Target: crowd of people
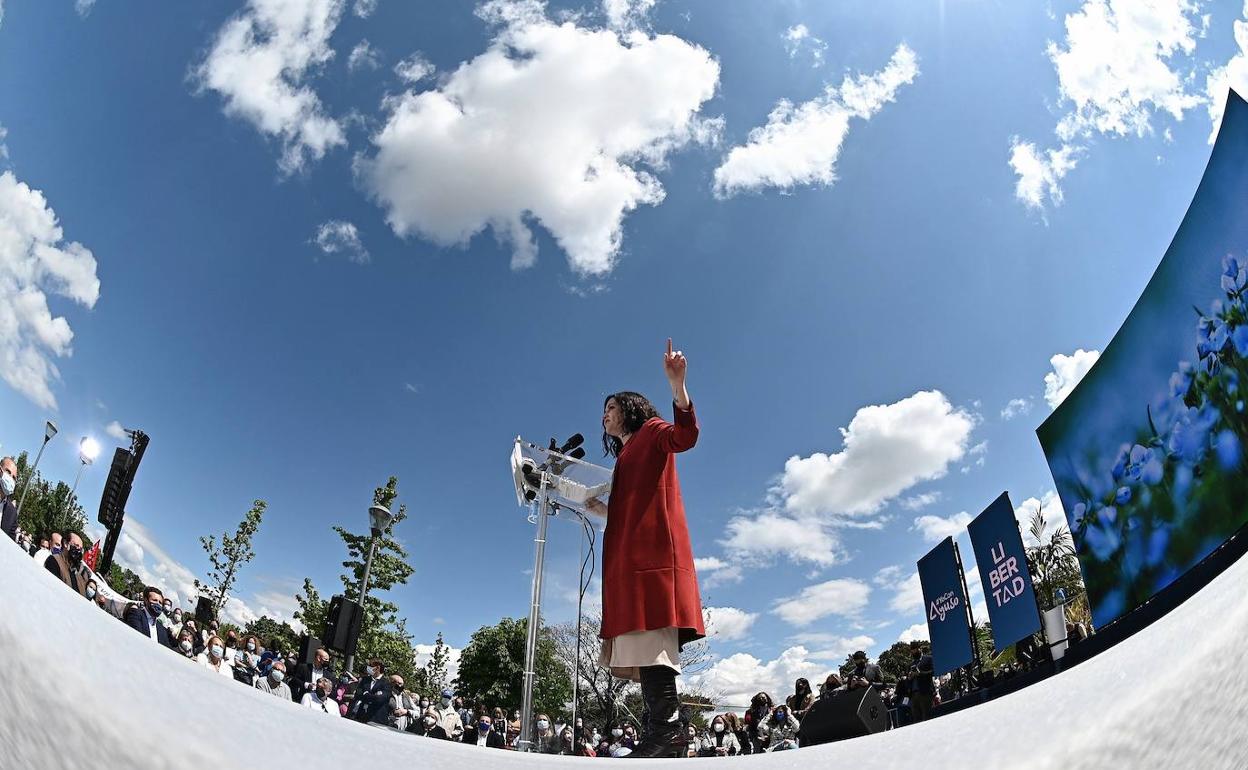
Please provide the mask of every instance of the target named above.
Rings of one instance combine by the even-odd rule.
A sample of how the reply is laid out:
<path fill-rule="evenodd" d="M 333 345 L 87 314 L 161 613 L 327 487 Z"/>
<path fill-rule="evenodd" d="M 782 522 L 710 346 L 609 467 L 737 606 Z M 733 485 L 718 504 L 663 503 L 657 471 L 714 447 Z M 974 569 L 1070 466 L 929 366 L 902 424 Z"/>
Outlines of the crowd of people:
<path fill-rule="evenodd" d="M 222 628 L 215 622 L 200 623 L 154 586 L 146 586 L 138 596 L 126 597 L 112 590 L 85 562 L 83 536 L 72 531 L 35 538 L 17 529 L 13 534 L 16 543 L 69 588 L 156 643 L 195 664 L 245 685 L 332 717 L 382 725 L 426 737 L 491 748 L 516 750 L 520 742 L 520 713 L 463 699 L 449 688 L 430 694 L 407 690 L 402 675 L 387 672 L 383 660 L 368 659 L 362 677 L 334 670 L 329 651 L 318 648 L 310 662 L 299 662 L 295 650 L 282 648 L 281 642 Z M 911 673 L 892 686 L 886 685 L 881 670 L 862 652 L 855 653 L 847 676 L 832 672 L 814 693 L 807 679 L 797 679 L 792 695 L 777 703 L 766 691 L 756 694 L 744 714 L 722 713 L 697 721 L 687 709 L 683 711 L 689 756 L 729 756 L 794 749 L 802 746 L 802 723 L 819 698 L 850 689 L 875 688 L 890 708 L 890 728 L 928 718 L 937 696 L 930 657 L 915 643 Z M 638 726 L 631 720 L 592 727 L 579 718 L 572 723 L 540 713 L 534 720 L 532 750 L 542 753 L 600 757 L 625 757 L 640 741 Z M 694 721 L 705 722 L 700 731 Z"/>

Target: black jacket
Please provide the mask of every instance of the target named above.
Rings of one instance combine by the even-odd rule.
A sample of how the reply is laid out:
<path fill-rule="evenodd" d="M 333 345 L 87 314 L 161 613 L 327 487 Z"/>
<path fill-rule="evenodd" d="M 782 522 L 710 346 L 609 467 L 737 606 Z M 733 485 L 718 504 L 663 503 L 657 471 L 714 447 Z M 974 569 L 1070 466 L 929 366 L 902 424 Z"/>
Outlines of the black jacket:
<path fill-rule="evenodd" d="M 432 738 L 446 740 L 449 738 L 444 728 L 436 722 L 434 726 L 426 730 L 422 718 L 415 722 L 416 726 L 409 731 L 422 736 Z"/>
<path fill-rule="evenodd" d="M 148 614 L 144 608 L 138 605 L 132 605 L 125 611 L 123 620 L 134 629 L 145 636 L 149 636 L 150 630 L 150 622 Z M 164 625 L 156 622 L 157 641 L 164 646 L 172 648 L 176 646 L 168 629 Z"/>
<path fill-rule="evenodd" d="M 292 698 L 295 702 L 299 702 L 305 693 L 315 688 L 316 682 L 312 680 L 311 687 L 306 686 L 313 676 L 313 664 L 301 663 L 293 668 L 286 678 L 292 693 Z M 323 670 L 322 675 L 330 680 L 332 687 L 336 689 L 338 683 L 337 678 L 331 664 L 326 666 Z"/>
<path fill-rule="evenodd" d="M 0 530 L 11 539 L 16 541 L 16 531 L 18 523 L 18 511 L 14 502 L 9 498 L 0 503 Z"/>
<path fill-rule="evenodd" d="M 486 747 L 504 749 L 506 748 L 506 740 L 500 733 L 491 728 L 486 740 Z M 470 729 L 467 726 L 460 742 L 476 746 L 480 732 L 474 727 Z"/>
<path fill-rule="evenodd" d="M 358 684 L 348 712 L 348 717 L 360 722 L 375 722 L 384 723 L 388 712 L 392 689 L 388 678 L 384 676 L 378 679 L 366 677 L 360 680 Z"/>

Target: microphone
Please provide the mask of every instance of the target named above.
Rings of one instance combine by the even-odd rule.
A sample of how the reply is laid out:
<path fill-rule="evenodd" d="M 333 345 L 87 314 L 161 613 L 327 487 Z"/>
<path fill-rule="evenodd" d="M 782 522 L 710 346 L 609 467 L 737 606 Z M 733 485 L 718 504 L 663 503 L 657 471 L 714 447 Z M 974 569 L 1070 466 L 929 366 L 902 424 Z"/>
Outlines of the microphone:
<path fill-rule="evenodd" d="M 583 459 L 586 453 L 584 447 L 579 446 L 566 454 L 567 457 L 578 460 Z"/>
<path fill-rule="evenodd" d="M 581 446 L 585 440 L 581 433 L 576 433 L 568 439 L 558 451 L 561 454 L 567 455 L 575 449 Z M 584 454 L 582 450 L 582 456 Z"/>

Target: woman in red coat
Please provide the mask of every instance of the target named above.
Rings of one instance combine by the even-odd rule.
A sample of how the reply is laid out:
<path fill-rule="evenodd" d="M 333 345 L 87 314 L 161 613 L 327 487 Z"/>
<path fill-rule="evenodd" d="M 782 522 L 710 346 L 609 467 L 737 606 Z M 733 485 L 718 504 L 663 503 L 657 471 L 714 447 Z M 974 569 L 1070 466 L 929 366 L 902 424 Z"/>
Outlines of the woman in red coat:
<path fill-rule="evenodd" d="M 672 391 L 675 411 L 673 424 L 663 420 L 645 396 L 625 391 L 606 398 L 603 418 L 604 450 L 617 458 L 608 506 L 593 500 L 589 510 L 607 517 L 603 548 L 603 602 L 601 635 L 603 642 L 600 662 L 617 676 L 640 682 L 649 715 L 642 741 L 630 756 L 661 756 L 680 751 L 684 734 L 680 724 L 675 678 L 680 673 L 679 656 L 681 646 L 705 636 L 701 604 L 688 531 L 675 464 L 675 454 L 694 447 L 698 436 L 697 422 L 685 383 L 687 361 L 680 351 L 673 352 L 670 338 L 663 366 Z"/>

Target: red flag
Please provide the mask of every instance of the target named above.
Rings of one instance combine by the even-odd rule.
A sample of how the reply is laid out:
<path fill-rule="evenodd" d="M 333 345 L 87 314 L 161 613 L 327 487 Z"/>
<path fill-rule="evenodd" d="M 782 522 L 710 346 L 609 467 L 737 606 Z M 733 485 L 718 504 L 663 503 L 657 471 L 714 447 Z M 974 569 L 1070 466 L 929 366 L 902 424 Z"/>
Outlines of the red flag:
<path fill-rule="evenodd" d="M 93 545 L 83 556 L 83 560 L 92 571 L 96 571 L 96 565 L 98 561 L 100 553 L 100 544 L 98 540 Z"/>

